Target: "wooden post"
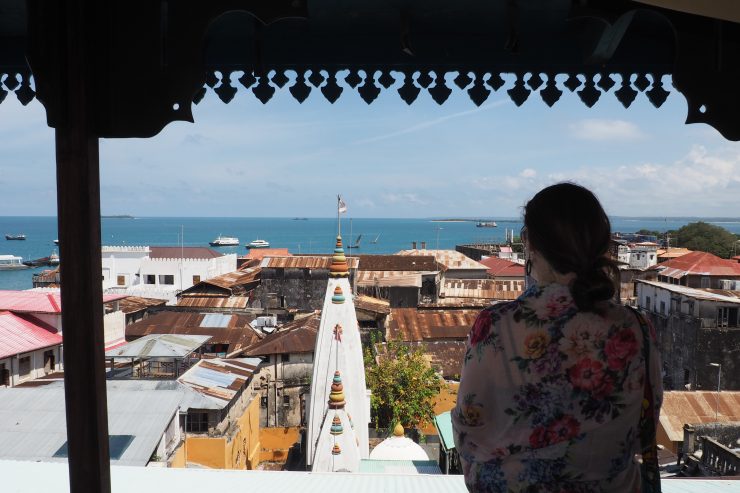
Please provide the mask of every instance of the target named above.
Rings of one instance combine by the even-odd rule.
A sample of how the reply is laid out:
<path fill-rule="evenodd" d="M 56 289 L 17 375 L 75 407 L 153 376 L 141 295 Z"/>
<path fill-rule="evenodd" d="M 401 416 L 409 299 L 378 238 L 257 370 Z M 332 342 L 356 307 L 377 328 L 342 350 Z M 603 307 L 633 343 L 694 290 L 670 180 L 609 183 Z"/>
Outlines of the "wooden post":
<path fill-rule="evenodd" d="M 93 23 L 92 2 L 81 0 L 67 0 L 64 4 L 64 28 L 62 53 L 64 57 L 60 77 L 62 118 L 55 132 L 56 145 L 57 192 L 63 334 L 65 357 L 65 392 L 70 492 L 110 493 L 110 473 L 105 369 L 101 266 L 99 155 L 98 140 L 94 130 L 93 107 L 94 48 L 91 33 Z"/>

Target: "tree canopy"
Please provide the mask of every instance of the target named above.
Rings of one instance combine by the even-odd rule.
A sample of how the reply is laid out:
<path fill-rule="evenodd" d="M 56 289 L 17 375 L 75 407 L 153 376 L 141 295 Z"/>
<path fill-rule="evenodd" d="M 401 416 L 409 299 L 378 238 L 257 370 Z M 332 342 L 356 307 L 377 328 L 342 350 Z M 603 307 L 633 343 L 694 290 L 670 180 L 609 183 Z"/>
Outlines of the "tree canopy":
<path fill-rule="evenodd" d="M 392 341 L 384 345 L 377 362 L 372 352 L 372 346 L 366 349 L 365 358 L 366 380 L 372 392 L 371 397 L 372 419 L 376 427 L 390 427 L 399 422 L 406 427 L 415 427 L 430 422 L 434 416 L 432 400 L 440 391 L 440 379 L 433 368 L 429 366 L 420 350 L 412 350 L 409 346 L 399 342 Z"/>
<path fill-rule="evenodd" d="M 728 258 L 734 254 L 738 237 L 724 228 L 704 222 L 701 221 L 685 225 L 675 232 L 676 243 L 674 245 L 698 251 L 705 251 L 724 258 Z"/>

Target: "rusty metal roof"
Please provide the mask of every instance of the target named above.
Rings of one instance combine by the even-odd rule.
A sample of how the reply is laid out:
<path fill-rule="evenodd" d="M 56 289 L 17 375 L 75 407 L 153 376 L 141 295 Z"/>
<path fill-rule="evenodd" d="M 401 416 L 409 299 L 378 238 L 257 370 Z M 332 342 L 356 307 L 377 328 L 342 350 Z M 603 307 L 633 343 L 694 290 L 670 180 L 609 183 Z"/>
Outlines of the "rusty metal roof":
<path fill-rule="evenodd" d="M 243 258 L 250 260 L 262 260 L 265 256 L 275 257 L 279 257 L 292 256 L 289 252 L 288 248 L 264 248 L 260 249 L 250 249 L 249 253 Z"/>
<path fill-rule="evenodd" d="M 735 261 L 721 258 L 707 252 L 694 251 L 661 263 L 653 268 L 659 270 L 659 275 L 675 278 L 691 275 L 716 276 L 740 277 L 740 263 Z"/>
<path fill-rule="evenodd" d="M 275 332 L 267 336 L 262 340 L 249 347 L 244 353 L 249 356 L 260 356 L 274 354 L 314 352 L 321 315 L 320 310 L 308 316 L 298 319 L 284 325 Z"/>
<path fill-rule="evenodd" d="M 178 300 L 177 307 L 183 307 L 221 310 L 242 310 L 248 307 L 250 298 L 249 296 L 197 296 L 191 295 L 182 297 Z"/>
<path fill-rule="evenodd" d="M 501 282 L 493 279 L 446 279 L 440 288 L 440 298 L 468 298 L 492 300 L 501 299 L 514 299 L 520 295 L 523 290 L 505 290 Z"/>
<path fill-rule="evenodd" d="M 329 269 L 332 261 L 332 257 L 328 255 L 301 255 L 297 256 L 285 256 L 281 257 L 275 256 L 267 256 L 263 258 L 260 266 L 263 268 L 276 268 L 315 269 Z M 350 269 L 357 269 L 359 261 L 358 257 L 351 257 L 347 256 L 347 262 Z"/>
<path fill-rule="evenodd" d="M 454 250 L 437 250 L 415 249 L 403 250 L 397 253 L 397 255 L 410 256 L 426 256 L 430 255 L 434 257 L 437 262 L 447 270 L 453 269 L 454 270 L 480 270 L 485 271 L 489 268 L 480 263 L 475 261 L 461 253 Z"/>
<path fill-rule="evenodd" d="M 417 341 L 448 339 L 465 339 L 480 310 L 472 309 L 439 309 L 392 308 L 386 332 L 386 340 Z"/>
<path fill-rule="evenodd" d="M 206 317 L 215 314 L 174 311 L 161 311 L 126 327 L 126 335 L 127 341 L 152 334 L 207 335 L 211 337 L 209 344 L 228 344 L 227 354 L 237 354 L 258 341 L 262 336 L 249 324 L 255 316 L 247 314 L 222 314 L 218 320 Z M 210 327 L 206 325 L 210 319 L 216 320 L 218 325 Z"/>
<path fill-rule="evenodd" d="M 728 296 L 711 292 L 715 290 L 701 289 L 661 282 L 637 279 L 636 282 L 684 295 L 699 300 L 703 300 L 729 303 L 740 304 L 740 299 L 734 295 Z"/>
<path fill-rule="evenodd" d="M 119 300 L 118 301 L 119 309 L 126 314 L 134 313 L 151 307 L 162 306 L 166 304 L 166 300 L 133 296 L 127 296 Z M 106 305 L 113 305 L 114 302 L 106 302 Z"/>
<path fill-rule="evenodd" d="M 659 248 L 656 252 L 658 259 L 670 259 L 679 257 L 687 254 L 693 251 L 686 248 L 682 248 L 674 247 L 676 248 L 663 249 Z"/>
<path fill-rule="evenodd" d="M 390 314 L 390 306 L 388 301 L 373 297 L 364 295 L 358 295 L 353 298 L 353 302 L 356 310 L 357 309 L 382 314 Z"/>
<path fill-rule="evenodd" d="M 156 259 L 162 258 L 167 259 L 173 258 L 194 259 L 209 259 L 223 256 L 224 254 L 206 247 L 181 247 L 177 246 L 173 247 L 150 246 L 149 258 Z"/>
<path fill-rule="evenodd" d="M 683 424 L 711 423 L 717 420 L 721 422 L 735 422 L 740 421 L 740 391 L 723 391 L 718 393 L 713 391 L 665 391 L 663 397 L 663 401 L 659 422 L 672 442 L 683 441 Z M 717 417 L 715 419 L 715 413 L 718 409 Z M 719 399 L 719 408 L 716 407 Z"/>
<path fill-rule="evenodd" d="M 220 408 L 226 407 L 242 388 L 248 384 L 253 374 L 261 361 L 255 358 L 240 358 L 224 359 L 217 358 L 213 359 L 202 359 L 179 378 L 178 382 L 202 394 Z"/>
<path fill-rule="evenodd" d="M 210 338 L 209 336 L 195 335 L 169 334 L 157 334 L 143 337 L 116 348 L 105 351 L 105 358 L 184 358 L 206 343 Z"/>
<path fill-rule="evenodd" d="M 462 371 L 462 364 L 465 352 L 465 341 L 449 340 L 447 341 L 435 341 L 413 342 L 404 343 L 414 350 L 419 349 L 423 354 L 424 358 L 430 366 L 439 372 L 443 378 L 452 378 L 459 379 Z M 380 361 L 387 356 L 387 343 L 379 343 L 375 345 L 377 353 L 377 359 Z"/>
<path fill-rule="evenodd" d="M 359 255 L 359 271 L 369 270 L 370 271 L 438 271 L 440 268 L 433 255 L 421 255 L 417 256 L 411 255 Z"/>
<path fill-rule="evenodd" d="M 192 296 L 196 297 L 213 294 L 222 296 L 235 295 L 241 295 L 257 286 L 259 282 L 261 270 L 259 267 L 250 267 L 245 269 L 235 271 L 220 275 L 200 282 L 182 292 L 181 297 L 187 297 Z"/>
<path fill-rule="evenodd" d="M 488 268 L 487 273 L 494 277 L 517 277 L 524 281 L 525 273 L 524 266 L 515 262 L 509 260 L 496 257 L 487 257 L 479 262 Z"/>
<path fill-rule="evenodd" d="M 391 286 L 400 287 L 416 287 L 418 288 L 422 286 L 422 272 L 412 271 L 375 271 L 366 270 L 362 271 L 358 271 L 356 275 L 355 282 L 358 287 L 374 287 L 372 286 L 387 287 Z"/>

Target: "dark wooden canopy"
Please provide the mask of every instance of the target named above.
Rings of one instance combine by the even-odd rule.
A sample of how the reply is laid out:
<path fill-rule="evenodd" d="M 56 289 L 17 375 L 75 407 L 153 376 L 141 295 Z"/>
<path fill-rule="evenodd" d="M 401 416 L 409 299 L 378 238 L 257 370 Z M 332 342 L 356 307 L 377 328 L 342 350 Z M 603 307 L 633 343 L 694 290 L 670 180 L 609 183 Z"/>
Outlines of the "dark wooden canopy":
<path fill-rule="evenodd" d="M 333 103 L 347 91 L 356 90 L 365 102 L 372 103 L 383 90 L 395 91 L 409 105 L 425 90 L 441 105 L 454 90 L 466 90 L 473 104 L 482 105 L 494 91 L 504 91 L 519 106 L 536 95 L 552 106 L 564 92 L 573 92 L 590 108 L 609 91 L 627 108 L 641 92 L 657 107 L 669 96 L 664 84 L 667 75 L 688 101 L 687 123 L 707 122 L 729 140 L 740 140 L 740 31 L 738 7 L 731 1 L 706 2 L 599 0 L 375 0 L 367 2 L 352 0 L 0 0 L 0 103 L 11 93 L 24 105 L 36 98 L 45 106 L 48 124 L 56 130 L 57 186 L 61 265 L 70 487 L 73 492 L 110 492 L 100 273 L 99 137 L 152 137 L 174 120 L 192 121 L 191 107 L 211 91 L 227 104 L 239 89 L 250 91 L 265 104 L 277 90 L 286 89 L 299 101 L 320 96 Z M 688 13 L 676 10 L 675 4 L 692 10 Z"/>

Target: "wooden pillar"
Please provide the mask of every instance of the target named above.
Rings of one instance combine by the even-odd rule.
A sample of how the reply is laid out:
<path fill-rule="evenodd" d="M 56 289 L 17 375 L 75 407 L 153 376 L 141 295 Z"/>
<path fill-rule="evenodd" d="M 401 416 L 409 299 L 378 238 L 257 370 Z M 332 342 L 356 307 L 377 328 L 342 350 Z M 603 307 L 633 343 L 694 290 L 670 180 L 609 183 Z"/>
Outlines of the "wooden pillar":
<path fill-rule="evenodd" d="M 110 478 L 102 296 L 99 161 L 98 139 L 94 130 L 93 106 L 94 48 L 91 34 L 94 17 L 91 11 L 93 3 L 83 0 L 67 0 L 63 5 L 63 61 L 60 75 L 62 117 L 55 133 L 56 147 L 57 192 L 63 333 L 65 356 L 65 394 L 67 429 L 70 492 L 110 493 Z"/>

